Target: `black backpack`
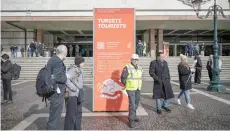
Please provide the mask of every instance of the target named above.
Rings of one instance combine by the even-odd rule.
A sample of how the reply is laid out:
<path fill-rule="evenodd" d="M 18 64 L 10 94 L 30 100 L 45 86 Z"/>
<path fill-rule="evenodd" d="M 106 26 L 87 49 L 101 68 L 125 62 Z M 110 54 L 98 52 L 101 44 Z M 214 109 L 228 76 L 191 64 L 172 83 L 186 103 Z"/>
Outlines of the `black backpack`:
<path fill-rule="evenodd" d="M 19 65 L 15 63 L 15 64 L 12 65 L 12 80 L 17 80 L 20 76 L 21 66 L 19 66 Z"/>
<path fill-rule="evenodd" d="M 56 89 L 57 85 L 54 78 L 49 72 L 48 68 L 46 66 L 42 68 L 39 72 L 36 79 L 36 91 L 37 95 L 43 98 L 42 101 L 42 102 L 45 101 L 46 103 L 46 107 L 47 105 L 46 99 L 51 96 L 55 93 L 57 88 Z"/>

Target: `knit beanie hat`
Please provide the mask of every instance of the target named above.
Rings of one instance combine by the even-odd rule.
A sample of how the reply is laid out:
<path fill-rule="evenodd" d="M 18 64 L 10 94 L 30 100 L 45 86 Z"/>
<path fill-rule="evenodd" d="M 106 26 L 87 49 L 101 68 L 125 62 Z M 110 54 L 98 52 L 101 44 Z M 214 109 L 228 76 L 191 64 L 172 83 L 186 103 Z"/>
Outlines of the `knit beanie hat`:
<path fill-rule="evenodd" d="M 75 65 L 79 65 L 84 62 L 85 62 L 84 58 L 80 56 L 76 55 L 78 56 L 75 56 Z"/>

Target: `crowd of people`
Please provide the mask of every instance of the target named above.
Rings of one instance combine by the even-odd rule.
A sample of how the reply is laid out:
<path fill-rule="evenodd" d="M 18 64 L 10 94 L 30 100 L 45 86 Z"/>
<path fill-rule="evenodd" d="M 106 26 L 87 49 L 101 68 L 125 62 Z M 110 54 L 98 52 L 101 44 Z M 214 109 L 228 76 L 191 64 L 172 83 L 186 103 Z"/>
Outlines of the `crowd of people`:
<path fill-rule="evenodd" d="M 204 43 L 200 46 L 198 43 L 188 42 L 187 43 L 184 47 L 184 54 L 187 56 L 191 57 L 196 55 L 200 55 L 200 53 L 203 57 L 204 55 Z"/>
<path fill-rule="evenodd" d="M 62 109 L 65 101 L 66 103 L 66 113 L 64 125 L 64 130 L 81 130 L 82 108 L 82 103 L 84 102 L 83 69 L 84 63 L 85 61 L 83 57 L 76 55 L 72 65 L 68 68 L 65 67 L 64 61 L 68 53 L 68 48 L 64 45 L 59 45 L 56 49 L 56 55 L 52 56 L 48 61 L 46 67 L 48 75 L 40 76 L 45 79 L 54 79 L 52 88 L 54 89 L 52 95 L 46 98 L 50 101 L 49 114 L 49 119 L 47 125 L 47 130 L 54 130 L 59 129 L 59 124 L 61 119 Z M 156 102 L 157 114 L 162 114 L 162 109 L 168 112 L 172 111 L 168 106 L 169 100 L 175 98 L 170 81 L 171 80 L 170 71 L 167 63 L 164 59 L 164 54 L 160 53 L 156 60 L 154 60 L 150 63 L 149 70 L 149 75 L 153 78 L 154 82 L 153 91 L 153 98 Z M 123 69 L 121 76 L 121 81 L 125 87 L 126 91 L 128 95 L 129 103 L 129 116 L 128 116 L 130 128 L 134 128 L 137 125 L 135 123 L 141 121 L 137 118 L 136 111 L 139 104 L 141 92 L 142 84 L 142 77 L 143 71 L 142 67 L 138 64 L 139 58 L 139 54 L 133 54 L 131 58 L 131 62 L 126 65 Z M 201 84 L 201 79 L 202 63 L 199 55 L 195 55 L 194 60 L 194 64 L 190 67 L 188 63 L 188 59 L 186 55 L 180 54 L 180 61 L 178 65 L 178 74 L 181 92 L 180 93 L 175 100 L 179 106 L 181 103 L 180 97 L 184 94 L 188 109 L 195 109 L 195 107 L 191 104 L 191 100 L 189 90 L 192 89 L 192 74 L 195 73 L 195 77 L 194 80 L 195 84 Z M 11 72 L 12 68 L 12 64 L 7 54 L 3 54 L 1 62 L 2 67 L 1 70 L 1 78 L 3 82 L 3 93 L 4 95 L 2 103 L 3 105 L 7 105 L 13 103 L 12 96 L 11 81 L 12 77 Z M 212 80 L 213 60 L 211 55 L 206 67 L 209 73 L 210 80 Z M 30 45 L 31 52 L 36 52 L 36 48 Z M 37 85 L 45 85 L 43 84 L 39 84 L 39 80 L 36 82 L 36 89 L 39 88 Z M 220 70 L 222 63 L 220 59 L 219 65 Z"/>
<path fill-rule="evenodd" d="M 15 44 L 10 46 L 10 49 L 11 57 L 49 57 L 54 55 L 55 53 L 56 55 L 56 48 L 57 46 L 52 47 L 54 48 L 48 48 L 45 44 L 35 40 L 34 40 L 26 47 L 26 49 L 24 45 L 19 47 Z M 84 57 L 89 56 L 83 47 L 81 49 L 79 45 L 68 45 L 68 56 L 71 57 L 75 56 L 76 55 L 82 56 Z M 1 51 L 4 51 L 4 49 L 5 48 L 1 47 Z M 46 53 L 47 52 L 49 53 Z"/>
<path fill-rule="evenodd" d="M 18 56 L 19 51 L 19 47 L 15 44 L 10 46 L 11 57 L 37 57 L 44 56 L 44 52 L 46 48 L 46 45 L 45 44 L 40 42 L 36 42 L 34 39 L 25 49 L 25 46 L 20 46 L 20 52 L 21 56 Z M 3 52 L 3 47 L 2 50 Z"/>
<path fill-rule="evenodd" d="M 140 40 L 139 39 L 137 46 L 137 53 L 140 57 L 145 56 L 149 55 L 148 54 L 147 49 L 147 45 L 145 41 L 144 42 Z"/>

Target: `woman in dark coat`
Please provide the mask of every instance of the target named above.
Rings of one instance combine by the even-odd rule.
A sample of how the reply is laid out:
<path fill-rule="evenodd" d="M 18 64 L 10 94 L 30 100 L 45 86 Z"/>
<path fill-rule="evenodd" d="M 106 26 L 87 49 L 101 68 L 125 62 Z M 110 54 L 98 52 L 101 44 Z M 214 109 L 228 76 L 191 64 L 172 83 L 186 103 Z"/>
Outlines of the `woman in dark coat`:
<path fill-rule="evenodd" d="M 180 98 L 183 94 L 185 95 L 185 99 L 187 104 L 187 107 L 191 109 L 195 109 L 190 103 L 190 96 L 189 91 L 192 87 L 191 76 L 192 72 L 194 72 L 194 69 L 190 69 L 190 68 L 187 62 L 187 57 L 181 54 L 180 56 L 181 60 L 181 61 L 178 66 L 178 70 L 180 85 L 181 92 L 180 93 L 178 96 L 177 102 L 180 106 L 181 104 Z"/>
<path fill-rule="evenodd" d="M 9 55 L 5 54 L 2 55 L 1 66 L 1 77 L 3 84 L 3 93 L 4 95 L 2 104 L 4 105 L 9 104 L 13 103 L 12 102 L 12 91 L 11 87 L 12 71 L 11 73 L 12 68 L 12 64 L 10 60 L 9 59 Z M 8 96 L 9 94 L 9 98 Z"/>

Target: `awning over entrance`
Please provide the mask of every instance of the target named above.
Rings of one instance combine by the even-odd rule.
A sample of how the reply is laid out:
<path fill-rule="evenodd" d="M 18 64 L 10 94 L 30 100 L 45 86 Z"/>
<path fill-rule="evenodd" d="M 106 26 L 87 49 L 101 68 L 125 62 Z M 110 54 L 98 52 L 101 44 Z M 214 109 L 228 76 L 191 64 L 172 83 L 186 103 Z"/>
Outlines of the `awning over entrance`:
<path fill-rule="evenodd" d="M 136 30 L 145 30 L 153 28 L 155 29 L 159 29 L 170 30 L 168 29 L 177 30 L 209 30 L 213 29 L 213 21 L 209 20 L 137 20 L 136 23 Z M 93 28 L 93 21 L 8 21 L 11 23 L 20 27 L 27 29 L 36 29 L 53 30 L 57 31 L 68 30 L 92 30 Z M 230 30 L 230 22 L 225 20 L 219 20 L 218 23 L 218 29 L 225 30 Z M 3 21 L 2 24 L 2 30 L 10 28 Z"/>

